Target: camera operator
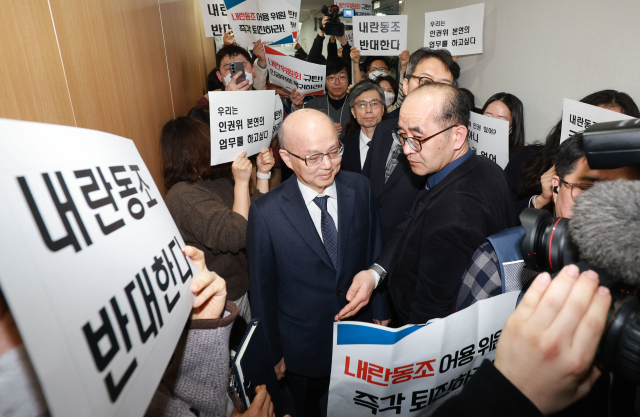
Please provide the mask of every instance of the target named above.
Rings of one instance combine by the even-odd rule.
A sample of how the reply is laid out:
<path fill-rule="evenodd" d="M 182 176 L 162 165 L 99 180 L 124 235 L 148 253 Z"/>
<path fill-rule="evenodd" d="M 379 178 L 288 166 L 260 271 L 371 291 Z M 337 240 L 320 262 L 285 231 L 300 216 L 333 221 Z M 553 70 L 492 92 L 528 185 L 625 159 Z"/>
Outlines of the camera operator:
<path fill-rule="evenodd" d="M 458 311 L 467 307 L 479 300 L 502 294 L 503 282 L 510 278 L 503 275 L 503 263 L 508 262 L 522 261 L 521 250 L 522 244 L 525 234 L 524 226 L 518 226 L 501 232 L 488 238 L 475 252 L 469 265 L 462 278 L 462 283 L 455 301 L 455 309 Z M 576 199 L 581 195 L 583 191 L 590 188 L 595 182 L 622 179 L 640 180 L 640 166 L 631 166 L 614 169 L 607 169 L 595 170 L 589 168 L 585 154 L 583 135 L 579 133 L 563 142 L 560 146 L 554 160 L 556 172 L 552 179 L 553 189 L 554 214 L 555 218 L 564 217 L 571 218 L 573 205 Z M 520 281 L 523 285 L 536 274 L 525 268 L 520 277 Z"/>

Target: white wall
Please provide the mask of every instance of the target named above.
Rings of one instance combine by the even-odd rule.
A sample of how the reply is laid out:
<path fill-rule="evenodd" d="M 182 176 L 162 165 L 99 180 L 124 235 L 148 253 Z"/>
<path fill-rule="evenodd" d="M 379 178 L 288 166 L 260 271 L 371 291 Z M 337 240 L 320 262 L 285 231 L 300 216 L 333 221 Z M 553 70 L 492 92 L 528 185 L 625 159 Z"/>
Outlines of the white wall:
<path fill-rule="evenodd" d="M 528 143 L 544 140 L 548 132 L 561 116 L 563 98 L 580 99 L 593 92 L 604 89 L 614 89 L 628 93 L 636 102 L 640 102 L 640 2 L 636 0 L 485 0 L 484 41 L 484 54 L 460 57 L 458 61 L 461 67 L 459 86 L 468 88 L 475 94 L 476 106 L 481 107 L 493 93 L 504 91 L 518 96 L 524 104 L 526 137 Z M 405 12 L 408 16 L 409 28 L 408 48 L 412 52 L 423 46 L 425 12 L 457 8 L 481 2 L 476 0 L 405 0 Z"/>

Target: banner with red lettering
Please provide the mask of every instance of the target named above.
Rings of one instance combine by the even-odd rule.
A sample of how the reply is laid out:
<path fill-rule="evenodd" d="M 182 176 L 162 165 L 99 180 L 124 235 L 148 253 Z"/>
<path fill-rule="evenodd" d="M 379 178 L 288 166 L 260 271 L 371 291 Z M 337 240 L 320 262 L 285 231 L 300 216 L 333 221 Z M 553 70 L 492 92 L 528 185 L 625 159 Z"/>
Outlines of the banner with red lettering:
<path fill-rule="evenodd" d="M 227 16 L 235 37 L 237 44 L 246 47 L 253 47 L 253 43 L 259 40 L 272 44 L 285 44 L 294 42 L 292 34 L 291 21 L 289 17 L 289 7 L 286 0 L 224 0 L 227 11 Z"/>
<path fill-rule="evenodd" d="M 310 95 L 324 94 L 326 72 L 325 65 L 317 65 L 288 56 L 272 48 L 265 47 L 270 82 L 291 91 L 296 88 L 305 94 Z"/>
<path fill-rule="evenodd" d="M 384 413 L 403 416 L 427 416 L 451 396 L 457 394 L 485 359 L 494 360 L 496 346 L 506 319 L 514 311 L 519 292 L 512 292 L 477 302 L 468 308 L 442 319 L 431 320 L 425 325 L 409 325 L 396 329 L 359 322 L 339 322 L 334 324 L 332 367 L 328 406 L 328 416 L 338 416 L 367 417 Z"/>
<path fill-rule="evenodd" d="M 354 16 L 368 16 L 372 15 L 372 11 L 373 9 L 371 0 L 334 0 L 334 4 L 338 6 L 340 10 L 349 9 L 354 9 Z"/>

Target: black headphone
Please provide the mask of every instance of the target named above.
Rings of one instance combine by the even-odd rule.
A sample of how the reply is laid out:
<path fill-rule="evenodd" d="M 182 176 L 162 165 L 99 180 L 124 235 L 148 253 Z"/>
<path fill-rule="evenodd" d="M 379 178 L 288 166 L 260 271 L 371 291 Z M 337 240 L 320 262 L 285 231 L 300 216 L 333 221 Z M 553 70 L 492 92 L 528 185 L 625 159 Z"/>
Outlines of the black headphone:
<path fill-rule="evenodd" d="M 553 192 L 556 194 L 558 194 L 558 186 L 554 186 L 553 188 Z"/>

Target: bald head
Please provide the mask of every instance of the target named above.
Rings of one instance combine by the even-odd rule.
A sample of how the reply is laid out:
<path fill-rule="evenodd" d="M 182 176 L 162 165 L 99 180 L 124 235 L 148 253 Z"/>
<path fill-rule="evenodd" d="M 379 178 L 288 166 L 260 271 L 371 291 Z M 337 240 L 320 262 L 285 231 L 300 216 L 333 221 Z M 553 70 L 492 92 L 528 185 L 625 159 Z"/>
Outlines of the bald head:
<path fill-rule="evenodd" d="M 430 110 L 433 122 L 440 126 L 446 127 L 454 124 L 465 126 L 469 126 L 470 110 L 470 106 L 466 95 L 461 91 L 456 88 L 446 84 L 438 83 L 430 83 L 419 87 L 411 92 L 405 100 L 400 110 L 402 116 L 404 106 Z"/>
<path fill-rule="evenodd" d="M 285 120 L 278 132 L 279 142 L 281 149 L 290 149 L 286 147 L 291 147 L 291 150 L 296 152 L 292 149 L 297 147 L 297 144 L 305 140 L 311 131 L 322 130 L 322 131 L 335 132 L 336 141 L 338 137 L 337 131 L 331 119 L 326 114 L 314 109 L 300 109 L 290 114 Z"/>

